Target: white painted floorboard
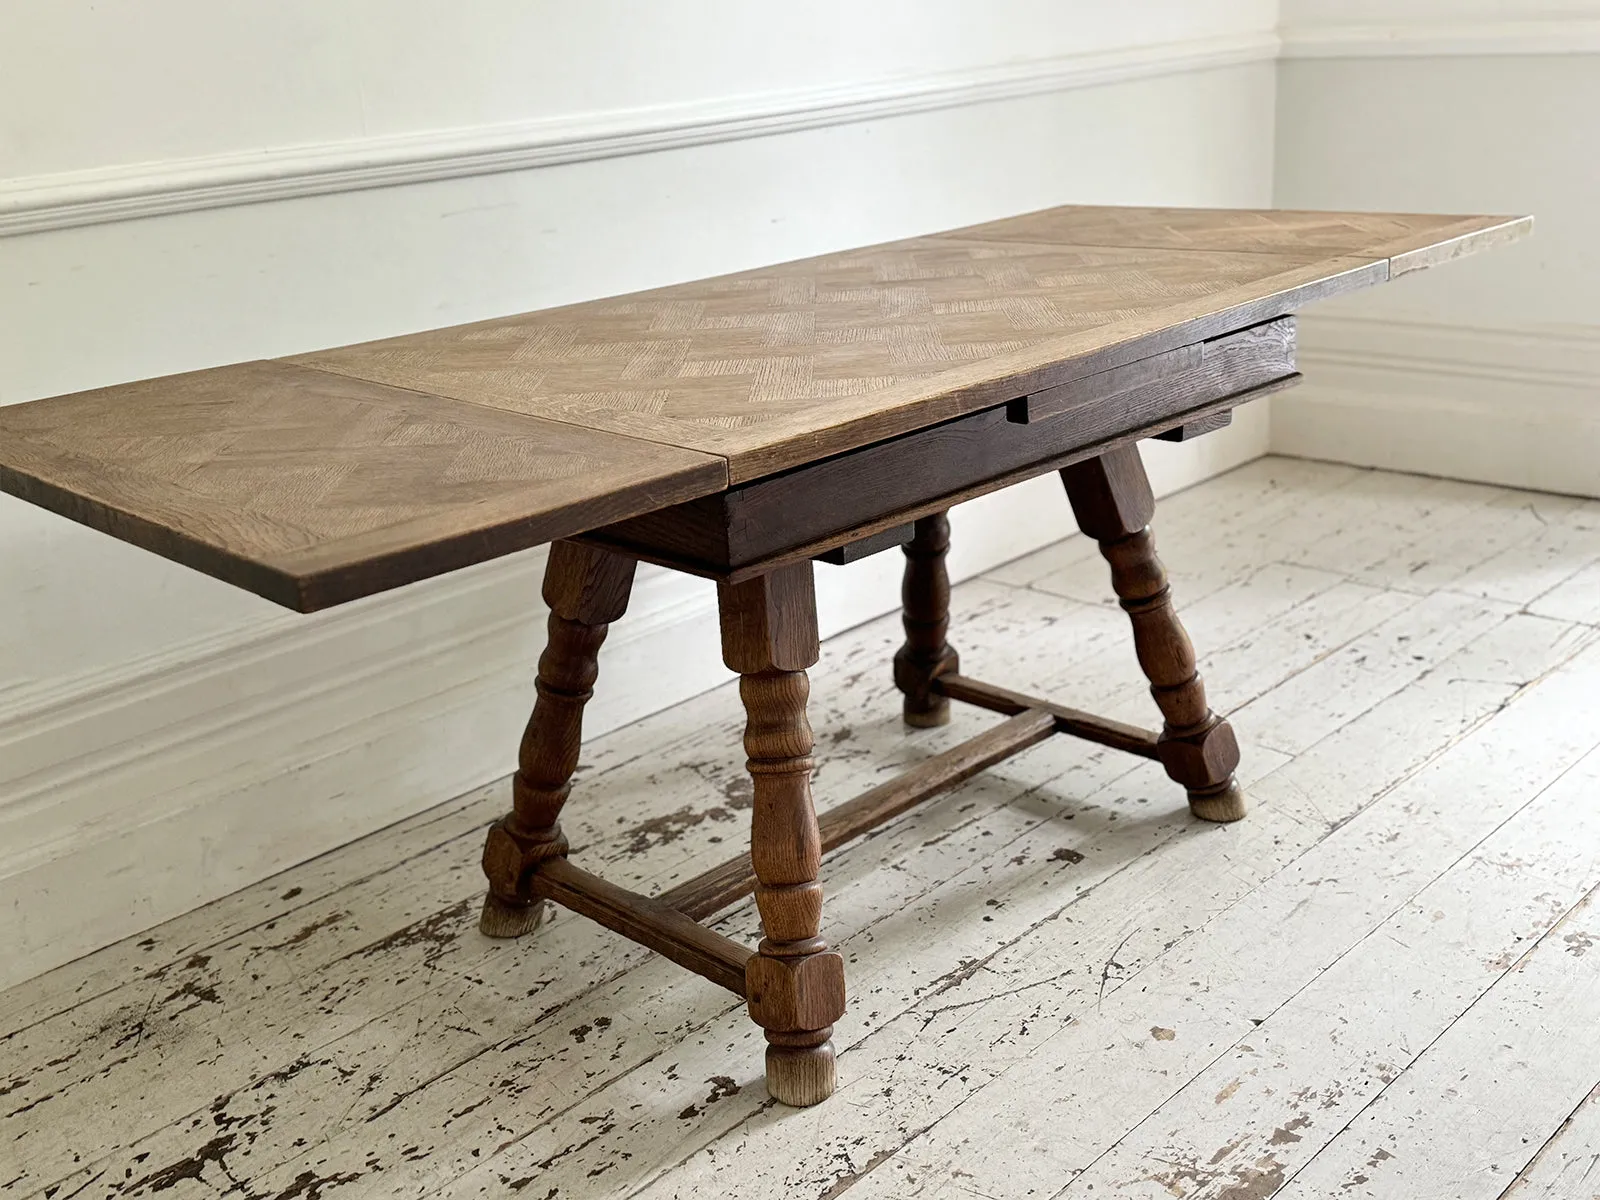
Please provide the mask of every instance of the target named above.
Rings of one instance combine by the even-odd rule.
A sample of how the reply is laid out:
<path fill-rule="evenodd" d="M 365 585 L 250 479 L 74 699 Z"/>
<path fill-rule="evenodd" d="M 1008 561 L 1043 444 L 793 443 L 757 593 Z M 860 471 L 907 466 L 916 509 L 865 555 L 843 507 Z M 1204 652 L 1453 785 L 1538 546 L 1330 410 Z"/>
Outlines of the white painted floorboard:
<path fill-rule="evenodd" d="M 1257 462 L 1164 501 L 1154 528 L 1216 705 L 1234 716 L 1254 811 L 1238 826 L 1202 826 L 1155 765 L 1058 737 L 829 857 L 824 930 L 847 958 L 851 1008 L 836 1030 L 841 1088 L 829 1103 L 799 1113 L 770 1104 L 760 1083 L 761 1039 L 733 997 L 578 917 L 560 913 L 532 939 L 500 944 L 476 934 L 481 829 L 508 801 L 504 784 L 481 790 L 0 994 L 0 1197 L 366 1198 L 375 1197 L 1029 1197 L 1385 1198 L 1600 1197 L 1600 503 L 1278 458 Z M 656 891 L 718 862 L 744 841 L 749 810 L 736 690 L 725 687 L 590 743 L 565 821 L 579 862 L 628 886 Z M 1146 725 L 1156 719 L 1094 545 L 1077 537 L 957 588 L 953 637 L 967 673 Z M 899 623 L 888 617 L 831 640 L 812 679 L 819 805 L 840 801 L 994 721 L 967 709 L 945 730 L 906 731 L 888 675 Z M 759 936 L 748 903 L 718 922 L 733 937 Z"/>

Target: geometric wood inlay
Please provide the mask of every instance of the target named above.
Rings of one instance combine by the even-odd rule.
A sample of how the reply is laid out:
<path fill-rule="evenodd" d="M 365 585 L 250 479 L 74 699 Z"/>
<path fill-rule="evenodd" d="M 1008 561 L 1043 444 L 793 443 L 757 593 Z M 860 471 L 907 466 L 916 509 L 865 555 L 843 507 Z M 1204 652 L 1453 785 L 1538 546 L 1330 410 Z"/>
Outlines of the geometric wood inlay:
<path fill-rule="evenodd" d="M 277 363 L 248 363 L 0 408 L 0 488 L 305 612 L 584 530 L 590 526 L 724 487 L 726 465 L 713 457 Z"/>
<path fill-rule="evenodd" d="M 1142 358 L 1158 334 L 1185 343 L 1283 313 L 1311 298 L 1383 281 L 1384 261 L 1287 254 L 1050 245 L 929 238 L 848 252 L 616 298 L 298 356 L 296 362 L 361 378 L 725 456 L 733 483 L 755 478 L 1005 401 L 1096 366 L 1090 356 L 1109 351 Z"/>
<path fill-rule="evenodd" d="M 1355 289 L 1528 232 L 1528 218 L 1266 211 L 1069 207 L 617 297 L 259 363 L 249 363 L 0 408 L 0 488 L 298 609 L 322 607 L 773 476 L 1288 315 L 1309 301 Z"/>
<path fill-rule="evenodd" d="M 1392 273 L 1527 232 L 1526 219 L 1385 214 L 1065 207 L 934 235 L 878 245 L 627 295 L 297 356 L 292 361 L 357 377 L 725 456 L 735 484 L 881 440 L 1110 366 L 1286 314 L 1311 300 L 1383 281 Z"/>

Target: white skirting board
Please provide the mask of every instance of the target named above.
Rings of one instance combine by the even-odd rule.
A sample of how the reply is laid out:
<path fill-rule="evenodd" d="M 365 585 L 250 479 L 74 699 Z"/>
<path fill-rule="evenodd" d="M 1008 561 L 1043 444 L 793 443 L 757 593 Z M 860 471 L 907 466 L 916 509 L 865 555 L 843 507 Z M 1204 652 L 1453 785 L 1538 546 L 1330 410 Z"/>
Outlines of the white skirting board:
<path fill-rule="evenodd" d="M 0 697 L 0 989 L 500 777 L 514 769 L 516 743 L 532 701 L 533 666 L 542 647 L 544 608 L 538 597 L 544 554 L 533 550 L 310 618 L 284 617 L 252 635 L 210 639 L 111 675 L 63 683 L 48 702 L 34 692 Z M 612 628 L 586 725 L 591 736 L 667 707 L 723 681 L 712 584 L 663 570 L 643 567 L 628 614 Z M 1049 476 L 960 507 L 953 517 L 952 575 L 963 579 L 1072 533 L 1072 516 L 1057 482 Z M 1158 491 L 1169 492 L 1258 457 L 1267 449 L 1267 409 L 1241 410 L 1232 428 L 1183 446 L 1153 444 L 1146 456 Z M 845 568 L 816 567 L 824 636 L 896 608 L 902 558 L 890 551 Z M 888 661 L 861 665 L 868 672 L 890 670 Z M 97 747 L 88 757 L 73 755 L 73 746 Z"/>
<path fill-rule="evenodd" d="M 1299 358 L 1306 384 L 1274 400 L 1271 441 L 1273 452 L 1586 496 L 1600 496 L 1600 329 L 1580 327 L 1523 330 L 1495 329 L 1312 313 L 1301 321 Z"/>
<path fill-rule="evenodd" d="M 1591 54 L 1600 49 L 1600 17 L 1591 14 L 1518 16 L 1513 11 L 1508 19 L 1404 20 L 1392 23 L 1370 23 L 1335 20 L 1290 24 L 1282 31 L 1282 57 L 1292 59 L 1319 58 L 1373 58 L 1475 56 L 1525 56 Z"/>

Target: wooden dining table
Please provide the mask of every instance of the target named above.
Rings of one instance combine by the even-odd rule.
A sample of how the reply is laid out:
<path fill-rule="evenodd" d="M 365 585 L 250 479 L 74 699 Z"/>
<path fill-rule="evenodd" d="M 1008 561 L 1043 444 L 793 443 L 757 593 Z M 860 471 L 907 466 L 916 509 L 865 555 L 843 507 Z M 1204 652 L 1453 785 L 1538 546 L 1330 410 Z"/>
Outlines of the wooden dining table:
<path fill-rule="evenodd" d="M 552 901 L 592 918 L 741 996 L 765 1036 L 768 1092 L 788 1105 L 817 1104 L 835 1089 L 832 1025 L 845 1013 L 845 964 L 822 936 L 822 854 L 1044 739 L 1062 733 L 1159 762 L 1200 820 L 1230 822 L 1245 815 L 1234 730 L 1210 706 L 1149 530 L 1155 504 L 1136 444 L 1142 439 L 1188 440 L 1228 425 L 1232 409 L 1296 383 L 1294 314 L 1306 303 L 1377 284 L 1528 233 L 1527 217 L 1069 206 L 659 289 L 355 345 L 147 380 L 0 408 L 0 489 L 304 613 L 547 543 L 548 636 L 507 815 L 487 831 L 482 932 L 500 938 L 531 933 Z M 639 560 L 717 580 L 724 663 L 739 674 L 753 802 L 750 850 L 658 896 L 634 894 L 576 866 L 558 820 L 579 761 L 582 719 L 609 624 L 623 617 Z M 950 587 L 945 565 L 951 505 L 1056 470 L 1079 528 L 1099 543 L 1162 725 L 1136 728 L 967 676 L 947 638 Z M 911 727 L 942 725 L 954 700 L 1006 718 L 897 778 L 816 814 L 807 671 L 819 658 L 813 563 L 844 563 L 901 546 L 905 640 L 890 667 Z M 753 950 L 703 923 L 753 892 L 765 935 Z"/>

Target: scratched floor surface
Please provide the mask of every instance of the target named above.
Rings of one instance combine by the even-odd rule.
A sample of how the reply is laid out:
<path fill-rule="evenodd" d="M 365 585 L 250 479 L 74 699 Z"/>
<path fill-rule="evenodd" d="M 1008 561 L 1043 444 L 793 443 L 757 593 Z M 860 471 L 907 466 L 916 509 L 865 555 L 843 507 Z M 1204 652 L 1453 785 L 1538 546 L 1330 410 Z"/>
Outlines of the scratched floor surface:
<path fill-rule="evenodd" d="M 1199 825 L 1154 764 L 1055 738 L 828 858 L 825 932 L 847 958 L 852 1002 L 838 1029 L 840 1091 L 803 1113 L 771 1106 L 760 1083 L 761 1040 L 731 996 L 568 913 L 520 943 L 491 942 L 475 932 L 480 836 L 509 791 L 495 784 L 0 995 L 0 1196 L 19 1197 L 662 1197 L 1394 1197 L 1600 1196 L 1600 780 L 1600 503 L 1269 458 L 1164 501 L 1155 528 L 1213 697 L 1239 730 L 1253 815 L 1230 828 Z M 737 748 L 742 713 L 730 686 L 592 742 L 565 821 L 580 863 L 631 887 L 656 891 L 722 860 L 744 839 L 750 799 Z M 953 636 L 967 673 L 1148 725 L 1154 717 L 1094 546 L 1079 537 L 958 587 Z M 907 732 L 887 675 L 899 628 L 889 617 L 831 640 L 813 680 L 820 805 L 852 795 L 995 720 L 968 710 L 946 730 Z M 749 904 L 719 922 L 732 937 L 758 936 Z"/>

